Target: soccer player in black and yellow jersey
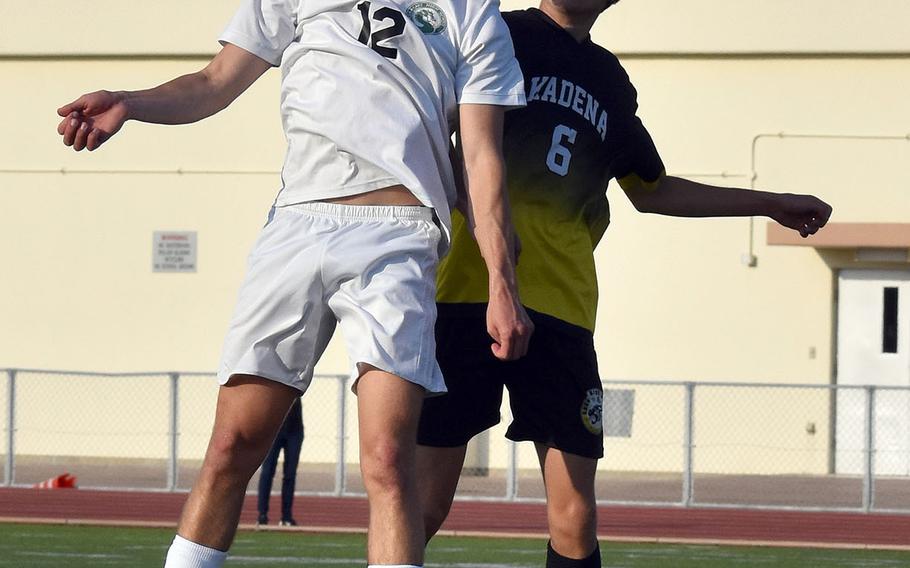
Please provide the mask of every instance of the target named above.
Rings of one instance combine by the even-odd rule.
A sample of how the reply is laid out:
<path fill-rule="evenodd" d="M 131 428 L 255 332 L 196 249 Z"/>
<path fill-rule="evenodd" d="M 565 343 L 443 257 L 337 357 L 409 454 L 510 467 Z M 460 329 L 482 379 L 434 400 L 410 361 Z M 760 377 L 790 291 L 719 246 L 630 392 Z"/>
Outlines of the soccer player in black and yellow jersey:
<path fill-rule="evenodd" d="M 514 222 L 522 246 L 517 273 L 522 300 L 536 327 L 525 358 L 503 363 L 491 354 L 484 315 L 488 275 L 463 217 L 455 220 L 453 248 L 438 270 L 437 354 L 449 391 L 446 395 L 425 400 L 419 432 L 418 465 L 427 535 L 436 533 L 450 509 L 469 439 L 498 422 L 503 386 L 509 389 L 513 419 L 506 437 L 535 443 L 546 487 L 550 538 L 546 565 L 551 568 L 582 568 L 602 566 L 596 533 L 594 481 L 597 460 L 603 456 L 602 423 L 602 388 L 597 368 L 593 338 L 598 287 L 592 253 L 610 221 L 605 189 L 614 177 L 638 211 L 685 217 L 765 215 L 807 237 L 826 223 L 832 209 L 816 197 L 715 187 L 667 175 L 654 143 L 637 115 L 636 91 L 615 55 L 591 42 L 589 31 L 599 15 L 617 0 L 543 0 L 539 8 L 504 14 L 524 76 L 528 106 L 505 115 L 504 145 Z"/>

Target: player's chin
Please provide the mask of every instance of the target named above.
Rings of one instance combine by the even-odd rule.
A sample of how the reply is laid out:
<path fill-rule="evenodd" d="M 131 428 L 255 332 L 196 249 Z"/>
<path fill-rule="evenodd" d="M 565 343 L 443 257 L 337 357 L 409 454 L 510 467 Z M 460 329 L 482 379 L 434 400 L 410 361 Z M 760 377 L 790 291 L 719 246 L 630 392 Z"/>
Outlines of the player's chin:
<path fill-rule="evenodd" d="M 612 5 L 616 3 L 614 0 L 551 0 L 551 2 L 561 10 L 568 13 L 575 14 L 598 14 L 602 12 Z"/>

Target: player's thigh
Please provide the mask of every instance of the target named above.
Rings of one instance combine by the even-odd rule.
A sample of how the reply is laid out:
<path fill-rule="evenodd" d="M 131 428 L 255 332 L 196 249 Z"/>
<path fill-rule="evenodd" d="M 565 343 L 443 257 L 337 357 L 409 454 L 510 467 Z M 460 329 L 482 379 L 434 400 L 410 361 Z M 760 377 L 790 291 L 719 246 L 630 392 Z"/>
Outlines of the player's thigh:
<path fill-rule="evenodd" d="M 301 394 L 298 390 L 282 383 L 256 376 L 234 374 L 226 384 L 220 387 L 218 394 L 212 438 L 210 448 L 217 453 L 234 452 L 236 460 L 259 465 L 272 445 L 275 437 L 293 400 Z"/>
<path fill-rule="evenodd" d="M 547 492 L 548 501 L 557 504 L 563 504 L 582 501 L 593 506 L 595 502 L 595 479 L 598 460 L 565 452 L 542 444 L 535 444 L 536 449 Z"/>
<path fill-rule="evenodd" d="M 421 386 L 390 373 L 366 365 L 358 381 L 357 394 L 360 444 L 363 457 L 397 462 L 401 459 L 412 461 L 416 447 L 416 431 L 422 402 L 425 392 Z"/>

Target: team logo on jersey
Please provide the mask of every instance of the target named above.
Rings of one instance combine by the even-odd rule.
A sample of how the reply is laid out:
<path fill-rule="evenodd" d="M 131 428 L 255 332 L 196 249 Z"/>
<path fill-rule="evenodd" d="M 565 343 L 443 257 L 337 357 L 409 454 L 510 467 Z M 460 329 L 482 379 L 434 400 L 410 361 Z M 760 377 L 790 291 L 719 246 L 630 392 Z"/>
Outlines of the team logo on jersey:
<path fill-rule="evenodd" d="M 428 1 L 417 1 L 409 6 L 406 11 L 407 16 L 411 19 L 422 33 L 429 35 L 436 35 L 441 33 L 447 28 L 447 20 L 444 11 L 437 5 Z"/>
<path fill-rule="evenodd" d="M 603 394 L 602 390 L 597 388 L 588 390 L 580 410 L 582 422 L 590 433 L 597 435 L 601 435 L 603 431 Z"/>

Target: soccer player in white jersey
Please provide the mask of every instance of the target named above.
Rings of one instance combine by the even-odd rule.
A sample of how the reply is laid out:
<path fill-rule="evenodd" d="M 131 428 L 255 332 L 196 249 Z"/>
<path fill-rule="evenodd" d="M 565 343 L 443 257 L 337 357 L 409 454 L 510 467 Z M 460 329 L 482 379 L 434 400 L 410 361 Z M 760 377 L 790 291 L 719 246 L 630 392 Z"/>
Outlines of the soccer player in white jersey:
<path fill-rule="evenodd" d="M 168 124 L 193 123 L 225 108 L 271 66 L 282 66 L 281 112 L 289 147 L 282 173 L 283 186 L 249 260 L 248 271 L 228 334 L 218 375 L 220 387 L 213 433 L 200 474 L 190 495 L 165 564 L 166 568 L 220 566 L 234 537 L 247 482 L 264 457 L 292 401 L 306 390 L 317 362 L 338 322 L 345 336 L 358 398 L 361 468 L 370 503 L 368 562 L 372 565 L 418 566 L 423 563 L 424 531 L 416 488 L 414 461 L 417 422 L 424 396 L 446 390 L 435 357 L 435 264 L 450 242 L 450 208 L 455 201 L 454 173 L 449 160 L 450 130 L 456 123 L 463 150 L 467 209 L 490 272 L 488 326 L 494 355 L 507 360 L 523 355 L 533 326 L 521 306 L 515 284 L 513 241 L 503 180 L 501 133 L 504 108 L 525 104 L 521 74 L 496 0 L 246 0 L 221 37 L 223 48 L 204 69 L 142 92 L 92 92 L 57 110 L 63 119 L 57 131 L 74 150 L 96 150 L 129 120 Z"/>

